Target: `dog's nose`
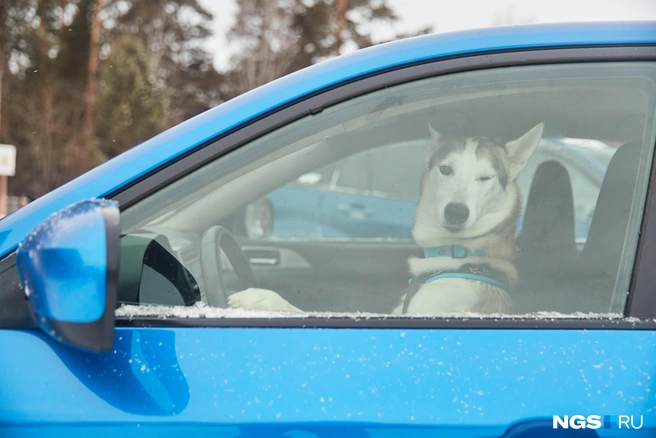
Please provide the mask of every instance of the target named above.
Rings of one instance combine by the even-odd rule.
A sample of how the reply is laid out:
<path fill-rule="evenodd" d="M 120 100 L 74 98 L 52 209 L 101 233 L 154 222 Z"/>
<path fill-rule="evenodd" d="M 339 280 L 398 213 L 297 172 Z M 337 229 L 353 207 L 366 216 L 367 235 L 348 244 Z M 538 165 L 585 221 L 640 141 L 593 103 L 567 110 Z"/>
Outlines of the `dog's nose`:
<path fill-rule="evenodd" d="M 469 211 L 468 207 L 464 204 L 458 203 L 450 203 L 445 207 L 444 214 L 445 217 L 448 222 L 454 224 L 459 225 L 463 223 L 468 219 L 469 215 Z"/>

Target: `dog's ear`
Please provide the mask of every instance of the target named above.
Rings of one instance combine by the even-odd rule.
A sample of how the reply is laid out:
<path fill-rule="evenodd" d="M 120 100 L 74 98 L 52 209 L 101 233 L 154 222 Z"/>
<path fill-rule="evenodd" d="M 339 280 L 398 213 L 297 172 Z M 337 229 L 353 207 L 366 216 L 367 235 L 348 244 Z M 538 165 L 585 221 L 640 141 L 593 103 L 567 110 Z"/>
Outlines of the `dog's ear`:
<path fill-rule="evenodd" d="M 432 158 L 435 153 L 440 147 L 443 138 L 443 134 L 442 134 L 433 128 L 429 122 L 429 128 L 431 140 L 424 153 L 424 158 L 428 166 Z"/>
<path fill-rule="evenodd" d="M 519 174 L 525 167 L 527 162 L 534 152 L 542 136 L 544 127 L 544 123 L 541 122 L 519 138 L 506 144 L 506 150 L 508 155 L 510 175 L 512 180 L 516 179 Z"/>

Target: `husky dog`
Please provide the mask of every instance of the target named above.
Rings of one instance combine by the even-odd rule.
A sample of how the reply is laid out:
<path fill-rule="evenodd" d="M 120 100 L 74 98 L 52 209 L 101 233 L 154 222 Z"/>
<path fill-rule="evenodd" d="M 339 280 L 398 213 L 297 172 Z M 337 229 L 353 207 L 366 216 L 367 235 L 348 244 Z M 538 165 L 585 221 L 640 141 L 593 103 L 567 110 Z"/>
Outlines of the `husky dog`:
<path fill-rule="evenodd" d="M 416 243 L 424 249 L 425 258 L 410 258 L 409 267 L 413 277 L 408 292 L 396 313 L 429 314 L 460 312 L 505 313 L 510 311 L 512 303 L 507 290 L 517 282 L 517 272 L 513 262 L 516 255 L 515 234 L 521 203 L 516 179 L 535 150 L 543 132 L 544 124 L 540 123 L 516 140 L 501 145 L 484 138 L 455 138 L 446 136 L 429 127 L 432 142 L 424 154 L 427 168 L 423 176 L 413 233 Z"/>
<path fill-rule="evenodd" d="M 515 234 L 521 203 L 516 179 L 537 147 L 542 135 L 544 124 L 540 123 L 519 138 L 503 145 L 484 138 L 457 138 L 443 135 L 429 126 L 431 142 L 425 153 L 426 170 L 422 178 L 421 189 L 413 232 L 416 243 L 424 249 L 425 258 L 410 258 L 409 268 L 413 278 L 406 294 L 394 313 L 417 314 L 435 314 L 459 312 L 508 313 L 513 303 L 507 291 L 517 282 L 517 271 L 513 262 L 516 255 Z M 229 296 L 229 306 L 235 307 L 296 313 L 302 312 L 271 290 L 249 289 Z"/>

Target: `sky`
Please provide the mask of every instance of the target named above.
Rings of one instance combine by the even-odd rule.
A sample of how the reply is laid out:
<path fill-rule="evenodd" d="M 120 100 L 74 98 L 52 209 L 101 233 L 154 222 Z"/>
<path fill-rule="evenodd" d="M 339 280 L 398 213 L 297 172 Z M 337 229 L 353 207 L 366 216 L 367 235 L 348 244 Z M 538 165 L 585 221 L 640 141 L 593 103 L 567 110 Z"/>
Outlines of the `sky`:
<path fill-rule="evenodd" d="M 384 25 L 371 28 L 373 35 L 379 40 L 387 40 L 397 33 L 414 31 L 431 24 L 435 32 L 444 32 L 493 26 L 494 16 L 511 15 L 516 23 L 530 22 L 547 23 L 552 22 L 585 21 L 644 20 L 656 20 L 656 0 L 387 0 L 389 4 L 399 17 L 398 22 L 392 26 Z M 232 52 L 225 35 L 234 21 L 238 0 L 200 0 L 201 4 L 214 14 L 214 27 L 215 35 L 207 41 L 207 47 L 215 56 L 215 67 L 220 71 L 226 70 Z"/>

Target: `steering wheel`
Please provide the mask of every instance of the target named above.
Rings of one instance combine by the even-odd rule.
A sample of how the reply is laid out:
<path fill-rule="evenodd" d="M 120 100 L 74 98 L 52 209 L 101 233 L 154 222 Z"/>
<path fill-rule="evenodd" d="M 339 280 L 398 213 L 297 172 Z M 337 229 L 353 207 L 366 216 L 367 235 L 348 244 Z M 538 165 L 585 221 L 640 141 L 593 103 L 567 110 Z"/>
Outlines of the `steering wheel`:
<path fill-rule="evenodd" d="M 225 253 L 237 276 L 242 290 L 252 287 L 257 287 L 257 283 L 249 261 L 231 233 L 223 227 L 218 225 L 211 227 L 204 232 L 202 237 L 200 259 L 206 299 L 209 305 L 223 308 L 227 308 L 227 290 L 222 273 L 223 267 L 221 257 L 221 249 Z"/>

